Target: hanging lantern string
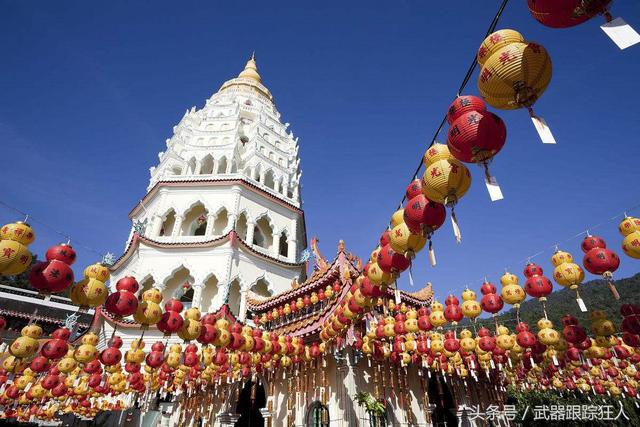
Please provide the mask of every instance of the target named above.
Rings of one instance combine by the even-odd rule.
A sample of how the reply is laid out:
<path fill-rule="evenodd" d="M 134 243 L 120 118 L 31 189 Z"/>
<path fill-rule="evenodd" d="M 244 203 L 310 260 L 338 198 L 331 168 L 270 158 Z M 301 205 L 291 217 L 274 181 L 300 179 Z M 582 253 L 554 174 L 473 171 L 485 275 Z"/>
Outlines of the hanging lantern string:
<path fill-rule="evenodd" d="M 456 96 L 459 96 L 463 92 L 470 80 L 478 64 L 477 61 L 476 55 L 474 55 L 473 59 L 457 91 Z M 501 3 L 499 8 L 487 30 L 483 39 L 487 37 L 494 32 L 507 4 L 509 0 L 503 0 Z M 445 114 L 434 134 L 427 148 L 431 147 L 436 141 L 447 120 L 447 114 Z M 417 178 L 423 165 L 422 159 L 421 159 L 413 175 L 413 179 Z M 401 207 L 407 197 L 404 194 L 399 206 Z"/>
<path fill-rule="evenodd" d="M 54 227 L 13 206 L 1 200 L 0 201 L 0 205 L 2 205 L 8 209 L 17 213 L 27 218 L 30 223 L 38 224 L 56 234 L 60 236 L 70 244 L 72 240 L 70 234 L 58 230 Z M 101 257 L 105 254 L 96 250 L 81 243 L 74 239 L 73 242 L 74 246 L 80 247 L 86 250 L 96 254 Z"/>
<path fill-rule="evenodd" d="M 626 217 L 628 213 L 640 208 L 640 203 L 638 203 L 615 215 L 576 234 L 563 241 L 560 241 L 520 260 L 510 263 L 512 265 L 519 265 L 530 262 L 536 257 L 550 250 L 555 252 L 561 244 L 564 244 L 577 238 L 589 234 L 590 230 L 594 230 L 617 219 Z M 473 281 L 473 283 L 486 280 L 487 275 L 483 275 L 482 278 Z M 503 269 L 506 273 L 509 269 L 509 267 Z"/>

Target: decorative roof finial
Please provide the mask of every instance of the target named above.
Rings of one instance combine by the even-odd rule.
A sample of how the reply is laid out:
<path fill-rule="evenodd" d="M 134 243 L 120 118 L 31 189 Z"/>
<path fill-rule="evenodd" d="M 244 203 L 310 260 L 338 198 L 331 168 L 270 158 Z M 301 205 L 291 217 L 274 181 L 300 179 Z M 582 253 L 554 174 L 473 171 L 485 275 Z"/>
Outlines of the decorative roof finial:
<path fill-rule="evenodd" d="M 244 69 L 238 76 L 240 78 L 245 78 L 254 80 L 259 83 L 261 83 L 261 78 L 257 70 L 257 65 L 255 59 L 255 51 L 253 51 L 250 58 L 247 62 Z"/>

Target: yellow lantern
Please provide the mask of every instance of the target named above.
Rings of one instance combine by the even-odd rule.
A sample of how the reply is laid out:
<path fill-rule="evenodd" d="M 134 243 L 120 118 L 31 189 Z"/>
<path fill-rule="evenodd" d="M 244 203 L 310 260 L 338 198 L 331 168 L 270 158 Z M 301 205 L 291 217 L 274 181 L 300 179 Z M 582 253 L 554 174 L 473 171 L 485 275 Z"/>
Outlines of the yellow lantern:
<path fill-rule="evenodd" d="M 518 278 L 514 274 L 506 272 L 501 278 L 501 284 L 502 286 L 501 295 L 504 301 L 508 304 L 512 305 L 516 308 L 520 308 L 520 303 L 526 298 L 526 294 L 522 288 L 519 284 Z"/>
<path fill-rule="evenodd" d="M 92 278 L 98 280 L 102 282 L 106 282 L 110 276 L 109 269 L 105 266 L 99 263 L 95 263 L 97 264 L 90 265 L 86 267 L 83 274 L 85 278 Z"/>
<path fill-rule="evenodd" d="M 159 305 L 152 301 L 140 301 L 136 310 L 133 316 L 135 321 L 140 324 L 146 327 L 150 325 L 155 324 L 159 322 L 162 316 L 162 311 Z"/>
<path fill-rule="evenodd" d="M 27 270 L 31 264 L 32 259 L 32 255 L 27 246 L 33 242 L 35 238 L 33 231 L 29 225 L 23 222 L 20 221 L 4 225 L 0 230 L 0 275 L 17 275 Z"/>
<path fill-rule="evenodd" d="M 87 363 L 91 361 L 96 359 L 98 355 L 98 351 L 96 345 L 98 341 L 98 337 L 93 333 L 89 333 L 81 338 L 82 344 L 75 350 L 74 355 L 75 360 L 81 363 Z"/>
<path fill-rule="evenodd" d="M 625 236 L 622 244 L 622 248 L 626 255 L 636 259 L 640 259 L 640 231 L 633 231 L 633 232 Z"/>
<path fill-rule="evenodd" d="M 633 217 L 629 217 L 625 215 L 624 219 L 620 223 L 618 227 L 619 231 L 622 236 L 627 236 L 632 233 L 640 230 L 640 219 Z"/>
<path fill-rule="evenodd" d="M 518 31 L 507 29 L 503 29 L 495 32 L 483 41 L 477 53 L 477 61 L 480 66 L 484 65 L 488 58 L 502 48 L 511 43 L 524 43 L 525 41 L 522 35 Z"/>
<path fill-rule="evenodd" d="M 621 222 L 618 227 L 620 234 L 624 237 L 622 245 L 623 252 L 629 256 L 636 259 L 640 259 L 640 219 L 632 217 L 629 217 L 625 215 L 625 217 Z"/>
<path fill-rule="evenodd" d="M 393 228 L 400 224 L 404 222 L 404 209 L 398 209 L 392 214 L 391 223 L 390 221 L 391 227 L 392 228 Z"/>
<path fill-rule="evenodd" d="M 504 350 L 511 350 L 514 346 L 515 342 L 513 338 L 510 334 L 508 329 L 504 326 L 499 326 L 497 330 L 496 345 L 500 348 Z"/>
<path fill-rule="evenodd" d="M 389 285 L 393 280 L 392 274 L 382 271 L 378 264 L 374 262 L 370 262 L 367 272 L 369 280 L 376 285 Z M 327 295 L 327 291 L 325 291 L 325 295 Z"/>
<path fill-rule="evenodd" d="M 96 307 L 104 304 L 108 295 L 108 290 L 104 282 L 94 278 L 86 278 L 72 286 L 71 292 L 71 298 L 73 302 L 81 307 Z"/>
<path fill-rule="evenodd" d="M 583 301 L 579 295 L 578 289 L 585 276 L 583 269 L 577 264 L 573 262 L 573 258 L 571 254 L 563 251 L 557 250 L 552 257 L 551 260 L 555 268 L 553 274 L 554 280 L 560 285 L 576 291 L 576 299 L 580 307 L 583 312 L 587 311 Z"/>
<path fill-rule="evenodd" d="M 472 332 L 466 329 L 463 329 L 460 333 L 460 345 L 465 351 L 470 352 L 474 351 L 476 348 L 476 340 L 473 339 L 473 335 Z"/>
<path fill-rule="evenodd" d="M 12 343 L 9 348 L 10 353 L 17 358 L 21 359 L 29 357 L 37 351 L 39 347 L 38 339 L 42 334 L 42 330 L 37 324 L 31 324 L 22 328 L 21 332 L 21 336 Z"/>
<path fill-rule="evenodd" d="M 480 315 L 482 310 L 480 305 L 477 301 L 477 296 L 475 292 L 467 288 L 462 292 L 462 296 L 463 302 L 461 305 L 461 310 L 463 315 L 473 320 Z"/>
<path fill-rule="evenodd" d="M 427 150 L 424 155 L 423 159 L 423 163 L 426 167 L 440 160 L 446 160 L 452 158 L 447 144 L 433 143 Z"/>
<path fill-rule="evenodd" d="M 439 328 L 446 324 L 447 321 L 444 315 L 444 308 L 442 304 L 438 301 L 434 301 L 431 305 L 431 312 L 429 316 L 430 323 L 435 327 Z"/>
<path fill-rule="evenodd" d="M 402 254 L 409 259 L 414 258 L 416 253 L 423 249 L 427 240 L 425 236 L 421 233 L 415 234 L 410 231 L 406 223 L 402 220 L 400 223 L 393 227 L 393 228 L 390 232 L 390 244 L 392 249 L 396 252 Z"/>
<path fill-rule="evenodd" d="M 412 333 L 416 333 L 420 330 L 419 329 L 417 318 L 417 311 L 414 309 L 412 309 L 407 312 L 406 316 L 405 325 L 407 332 Z"/>
<path fill-rule="evenodd" d="M 547 319 L 543 318 L 538 321 L 537 323 L 539 330 L 537 337 L 541 343 L 547 346 L 553 346 L 559 342 L 560 336 L 558 332 L 553 329 L 553 325 L 551 321 Z"/>
<path fill-rule="evenodd" d="M 451 207 L 466 193 L 470 186 L 471 182 L 471 176 L 469 170 L 459 161 L 452 157 L 436 161 L 427 166 L 422 181 L 422 188 L 423 192 L 428 199 Z"/>
<path fill-rule="evenodd" d="M 482 96 L 490 105 L 500 109 L 515 109 L 525 107 L 530 109 L 545 90 L 550 82 L 552 73 L 552 67 L 550 58 L 544 47 L 535 43 L 525 41 L 520 34 L 512 30 L 500 30 L 489 35 L 483 43 L 478 53 L 478 58 L 482 57 L 482 66 L 478 82 L 478 87 Z"/>
<path fill-rule="evenodd" d="M 392 338 L 396 335 L 395 332 L 394 328 L 395 324 L 395 320 L 392 316 L 387 316 L 384 320 L 384 325 L 383 329 L 384 333 L 387 338 Z"/>

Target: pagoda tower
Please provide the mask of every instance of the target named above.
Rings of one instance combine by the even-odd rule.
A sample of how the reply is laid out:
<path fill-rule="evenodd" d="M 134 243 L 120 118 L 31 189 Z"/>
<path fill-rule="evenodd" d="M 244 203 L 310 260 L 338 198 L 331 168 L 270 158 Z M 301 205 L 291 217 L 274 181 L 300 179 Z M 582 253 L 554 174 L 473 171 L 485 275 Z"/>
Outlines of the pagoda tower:
<path fill-rule="evenodd" d="M 146 194 L 129 215 L 134 225 L 124 253 L 112 266 L 112 288 L 119 278 L 129 275 L 136 277 L 144 289 L 155 287 L 162 290 L 165 301 L 173 296 L 206 312 L 216 311 L 225 303 L 238 318 L 245 319 L 247 298 L 268 297 L 291 288 L 292 284 L 305 280 L 305 264 L 300 254 L 306 247 L 306 230 L 300 195 L 300 179 L 301 175 L 298 140 L 281 120 L 270 91 L 264 86 L 253 54 L 239 76 L 225 82 L 218 91 L 209 98 L 202 109 L 190 108 L 173 129 L 173 136 L 166 140 L 166 150 L 158 154 L 159 163 L 150 169 L 150 179 Z"/>

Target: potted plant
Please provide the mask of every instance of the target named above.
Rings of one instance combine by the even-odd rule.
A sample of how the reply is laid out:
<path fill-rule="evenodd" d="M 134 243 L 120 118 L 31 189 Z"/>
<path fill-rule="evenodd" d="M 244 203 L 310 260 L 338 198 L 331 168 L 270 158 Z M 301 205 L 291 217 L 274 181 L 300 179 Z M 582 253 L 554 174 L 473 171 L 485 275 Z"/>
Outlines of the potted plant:
<path fill-rule="evenodd" d="M 355 399 L 359 406 L 364 407 L 369 415 L 370 425 L 372 427 L 379 427 L 386 426 L 386 407 L 383 401 L 376 399 L 371 393 L 365 392 L 359 392 L 355 395 Z"/>

